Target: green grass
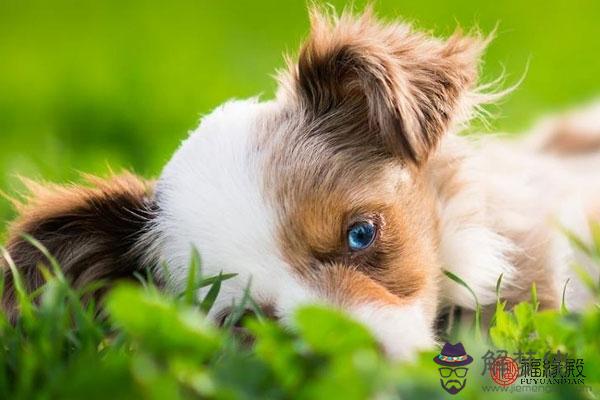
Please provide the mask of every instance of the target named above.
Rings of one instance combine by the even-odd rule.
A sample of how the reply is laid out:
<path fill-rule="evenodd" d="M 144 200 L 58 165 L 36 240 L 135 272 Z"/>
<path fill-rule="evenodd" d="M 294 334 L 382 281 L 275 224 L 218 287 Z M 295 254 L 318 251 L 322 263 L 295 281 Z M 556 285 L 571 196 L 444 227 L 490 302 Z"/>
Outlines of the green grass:
<path fill-rule="evenodd" d="M 424 353 L 413 363 L 392 363 L 384 357 L 367 329 L 336 310 L 307 305 L 297 311 L 290 329 L 263 318 L 247 293 L 220 329 L 204 317 L 212 305 L 222 281 L 236 276 L 203 277 L 198 256 L 192 258 L 186 289 L 180 293 L 159 291 L 152 283 L 140 278 L 140 284 L 124 283 L 110 291 L 98 312 L 93 301 L 81 301 L 84 291 L 74 291 L 62 275 L 56 262 L 48 254 L 48 267 L 42 267 L 48 283 L 32 294 L 25 293 L 17 283 L 21 316 L 14 325 L 0 312 L 0 398 L 13 399 L 161 399 L 228 398 L 253 399 L 326 398 L 330 399 L 405 398 L 443 398 L 433 352 Z M 533 351 L 540 355 L 556 351 L 584 360 L 585 383 L 593 392 L 579 391 L 576 385 L 553 385 L 544 398 L 598 398 L 600 386 L 600 284 L 587 279 L 596 296 L 596 305 L 581 313 L 573 313 L 566 309 L 539 311 L 534 286 L 531 299 L 507 310 L 500 290 L 491 322 L 482 327 L 479 319 L 455 325 L 446 339 L 455 342 L 460 340 L 475 359 L 468 376 L 468 383 L 460 395 L 465 398 L 502 397 L 504 393 L 483 393 L 483 385 L 495 385 L 487 374 L 481 376 L 482 356 L 489 349 Z M 233 331 L 245 308 L 256 309 L 256 315 L 239 321 L 256 337 L 253 346 L 243 345 Z M 600 231 L 595 224 L 596 234 L 594 244 L 577 243 L 594 259 L 600 258 Z M 210 288 L 204 298 L 198 298 L 194 293 L 200 287 Z M 16 266 L 11 265 L 14 279 L 19 280 Z M 468 284 L 453 274 L 452 279 Z"/>

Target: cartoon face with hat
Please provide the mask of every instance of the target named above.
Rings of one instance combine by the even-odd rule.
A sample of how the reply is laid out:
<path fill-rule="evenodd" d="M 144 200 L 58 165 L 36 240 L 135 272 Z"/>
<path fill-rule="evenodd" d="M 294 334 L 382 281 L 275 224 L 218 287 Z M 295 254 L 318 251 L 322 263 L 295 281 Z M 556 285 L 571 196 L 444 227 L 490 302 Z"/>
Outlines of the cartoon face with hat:
<path fill-rule="evenodd" d="M 467 354 L 462 343 L 459 342 L 453 345 L 449 343 L 445 343 L 439 355 L 434 357 L 433 361 L 440 365 L 439 372 L 441 377 L 440 381 L 442 388 L 452 395 L 456 394 L 462 390 L 466 383 L 466 376 L 469 369 L 465 366 L 473 362 L 473 358 Z"/>

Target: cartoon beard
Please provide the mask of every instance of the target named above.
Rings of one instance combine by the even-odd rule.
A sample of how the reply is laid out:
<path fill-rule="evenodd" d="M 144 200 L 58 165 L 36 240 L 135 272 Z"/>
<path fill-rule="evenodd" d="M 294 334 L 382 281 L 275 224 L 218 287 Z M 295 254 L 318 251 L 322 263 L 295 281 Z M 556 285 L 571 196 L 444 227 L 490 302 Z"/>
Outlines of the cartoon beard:
<path fill-rule="evenodd" d="M 461 381 L 453 379 L 445 381 L 442 379 L 440 379 L 441 384 L 442 388 L 452 395 L 456 394 L 461 391 L 464 387 L 466 383 L 466 378 Z"/>

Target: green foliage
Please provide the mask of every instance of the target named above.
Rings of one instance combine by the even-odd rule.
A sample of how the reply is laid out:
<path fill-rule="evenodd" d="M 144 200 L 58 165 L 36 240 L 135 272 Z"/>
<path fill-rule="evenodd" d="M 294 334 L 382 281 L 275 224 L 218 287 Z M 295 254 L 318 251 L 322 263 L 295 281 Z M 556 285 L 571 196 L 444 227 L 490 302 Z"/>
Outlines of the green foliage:
<path fill-rule="evenodd" d="M 151 283 L 145 286 L 128 284 L 118 286 L 107 296 L 102 313 L 98 315 L 92 304 L 85 305 L 82 301 L 70 301 L 80 295 L 68 286 L 63 279 L 51 277 L 40 294 L 39 305 L 35 303 L 33 297 L 21 291 L 24 301 L 32 311 L 29 315 L 23 315 L 14 327 L 3 318 L 0 328 L 0 366 L 0 398 L 22 399 L 41 398 L 183 398 L 289 398 L 295 396 L 314 398 L 319 393 L 344 393 L 350 398 L 364 398 L 378 390 L 379 374 L 383 361 L 371 336 L 365 328 L 337 311 L 316 307 L 310 307 L 299 310 L 296 319 L 298 334 L 288 332 L 274 323 L 251 319 L 247 327 L 256 337 L 255 351 L 245 348 L 226 330 L 219 330 L 205 318 L 202 306 L 211 293 L 225 278 L 219 279 L 212 279 L 212 285 L 204 299 L 197 304 L 189 304 L 187 293 L 196 290 L 196 285 L 189 286 L 181 296 L 171 296 L 160 293 Z M 340 386 L 346 382 L 353 384 L 340 391 Z"/>
<path fill-rule="evenodd" d="M 388 361 L 367 329 L 339 311 L 318 306 L 307 306 L 296 311 L 291 329 L 263 318 L 247 291 L 241 302 L 235 305 L 223 328 L 215 327 L 206 317 L 224 280 L 234 278 L 233 274 L 221 274 L 215 277 L 202 277 L 200 257 L 194 252 L 186 286 L 182 293 L 164 294 L 146 279 L 140 285 L 120 284 L 108 293 L 100 312 L 86 294 L 91 289 L 76 291 L 69 286 L 51 256 L 47 254 L 54 273 L 46 269 L 47 282 L 42 289 L 30 294 L 24 291 L 22 285 L 17 287 L 20 310 L 26 310 L 14 325 L 0 313 L 0 398 L 21 399 L 156 399 L 231 398 L 254 399 L 320 398 L 343 399 L 390 398 L 439 398 L 443 394 L 432 352 L 421 354 L 416 362 L 398 364 Z M 462 341 L 476 360 L 471 369 L 469 383 L 461 393 L 466 399 L 483 397 L 482 385 L 492 385 L 489 376 L 480 374 L 478 355 L 495 348 L 513 351 L 562 352 L 585 360 L 586 384 L 598 393 L 600 389 L 600 309 L 597 305 L 577 314 L 568 311 L 564 306 L 559 310 L 538 310 L 537 290 L 532 286 L 530 301 L 520 303 L 509 311 L 501 296 L 501 276 L 497 284 L 498 299 L 487 337 L 481 325 L 481 313 L 476 313 L 474 322 L 458 330 L 460 335 L 446 338 L 453 342 Z M 549 399 L 567 395 L 588 398 L 590 392 L 579 392 L 567 385 L 544 395 Z M 246 345 L 233 333 L 243 325 L 254 338 L 253 346 Z M 581 250 L 591 255 L 599 250 L 597 235 L 592 245 L 581 243 Z M 448 272 L 448 277 L 470 290 L 468 282 Z M 256 318 L 245 317 L 248 309 L 256 309 Z M 500 396 L 504 393 L 484 393 L 487 397 Z M 19 279 L 15 265 L 11 272 Z M 31 242 L 45 251 L 36 241 L 30 238 Z M 203 296 L 195 295 L 202 288 Z"/>
<path fill-rule="evenodd" d="M 510 349 L 518 349 L 524 351 L 534 351 L 540 354 L 559 351 L 564 354 L 574 355 L 585 360 L 587 379 L 594 384 L 596 391 L 600 386 L 600 362 L 597 357 L 600 352 L 600 305 L 597 297 L 600 292 L 600 283 L 593 281 L 588 273 L 582 271 L 581 276 L 585 278 L 589 290 L 596 295 L 596 304 L 581 313 L 570 313 L 564 303 L 564 292 L 567 282 L 563 291 L 563 302 L 559 310 L 547 310 L 539 311 L 535 286 L 532 287 L 531 301 L 518 304 L 510 311 L 506 311 L 506 303 L 498 300 L 495 315 L 495 323 L 490 329 L 490 336 L 493 344 L 499 348 Z M 589 244 L 572 234 L 567 235 L 572 243 L 582 252 L 598 262 L 600 253 L 600 231 L 597 223 L 591 223 L 593 238 Z M 595 266 L 600 268 L 600 263 Z"/>

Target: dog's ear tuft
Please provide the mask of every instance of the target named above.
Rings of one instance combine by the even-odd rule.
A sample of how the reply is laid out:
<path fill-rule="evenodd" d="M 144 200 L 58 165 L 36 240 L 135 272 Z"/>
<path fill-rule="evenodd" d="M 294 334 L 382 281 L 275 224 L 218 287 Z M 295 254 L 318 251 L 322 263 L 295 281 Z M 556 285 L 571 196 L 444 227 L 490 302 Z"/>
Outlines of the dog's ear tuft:
<path fill-rule="evenodd" d="M 18 269 L 29 291 L 35 290 L 44 283 L 38 264 L 48 265 L 48 261 L 40 251 L 24 237 L 24 233 L 36 239 L 59 263 L 65 275 L 76 288 L 97 280 L 112 280 L 132 277 L 135 271 L 143 271 L 151 260 L 152 239 L 149 229 L 157 211 L 151 192 L 151 184 L 129 173 L 105 179 L 87 176 L 89 186 L 78 185 L 62 186 L 24 181 L 30 193 L 24 202 L 14 202 L 19 216 L 10 226 L 7 250 Z M 3 265 L 6 284 L 2 302 L 4 308 L 14 317 L 15 309 L 15 295 L 12 277 L 6 265 Z"/>
<path fill-rule="evenodd" d="M 359 18 L 346 12 L 339 17 L 331 16 L 314 7 L 311 13 L 311 34 L 301 49 L 298 62 L 290 65 L 290 70 L 279 78 L 285 93 L 292 95 L 313 118 L 324 118 L 338 125 L 343 121 L 352 126 L 353 133 L 364 123 L 364 129 L 358 129 L 363 134 L 373 134 L 385 146 L 387 151 L 417 165 L 424 161 L 451 123 L 468 119 L 468 94 L 477 84 L 479 59 L 487 43 L 483 38 L 463 36 L 459 31 L 444 41 L 413 31 L 408 24 L 385 24 L 377 21 L 369 8 Z"/>

